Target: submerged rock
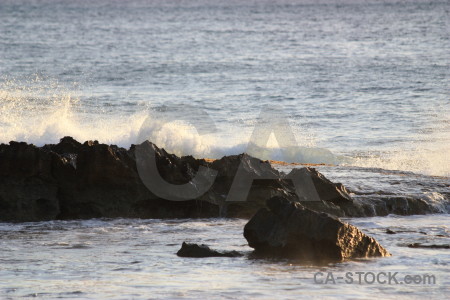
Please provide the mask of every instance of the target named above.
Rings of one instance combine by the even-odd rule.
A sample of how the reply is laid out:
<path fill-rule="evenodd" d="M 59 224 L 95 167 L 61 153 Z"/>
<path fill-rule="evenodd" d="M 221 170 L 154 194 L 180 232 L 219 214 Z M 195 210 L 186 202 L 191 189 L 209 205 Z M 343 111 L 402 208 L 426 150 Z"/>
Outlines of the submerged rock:
<path fill-rule="evenodd" d="M 293 203 L 281 197 L 275 197 L 267 200 L 267 208 L 261 208 L 245 226 L 244 231 L 244 236 L 247 240 L 250 247 L 254 248 L 256 253 L 261 255 L 294 258 L 313 261 L 340 260 L 351 258 L 361 258 L 391 255 L 376 240 L 363 233 L 356 227 L 342 222 L 338 219 L 327 214 L 314 211 L 304 207 L 298 203 Z"/>
<path fill-rule="evenodd" d="M 243 255 L 236 251 L 217 251 L 210 248 L 206 245 L 202 244 L 201 245 L 195 244 L 191 244 L 183 242 L 181 249 L 177 253 L 178 256 L 183 257 L 192 257 L 196 258 L 209 257 L 238 257 Z"/>
<path fill-rule="evenodd" d="M 410 248 L 414 248 L 435 249 L 450 249 L 450 245 L 448 244 L 428 244 L 414 243 L 412 244 L 408 244 L 409 249 Z"/>

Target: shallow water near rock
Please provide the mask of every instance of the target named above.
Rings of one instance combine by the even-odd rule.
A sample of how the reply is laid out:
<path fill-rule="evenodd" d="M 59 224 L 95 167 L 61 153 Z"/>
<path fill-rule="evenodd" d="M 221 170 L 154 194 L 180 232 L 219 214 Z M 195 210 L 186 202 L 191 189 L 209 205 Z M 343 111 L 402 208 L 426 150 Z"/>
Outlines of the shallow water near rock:
<path fill-rule="evenodd" d="M 247 221 L 238 219 L 221 219 L 141 220 L 135 219 L 60 221 L 14 224 L 0 223 L 0 266 L 0 298 L 38 297 L 43 299 L 56 298 L 121 299 L 175 298 L 179 297 L 196 298 L 272 298 L 275 293 L 281 298 L 296 298 L 306 295 L 321 297 L 365 298 L 370 300 L 374 297 L 393 298 L 398 296 L 439 298 L 448 295 L 450 282 L 450 254 L 448 249 L 423 249 L 407 248 L 408 243 L 450 244 L 449 214 L 422 216 L 397 216 L 351 219 L 345 219 L 374 237 L 392 253 L 393 257 L 374 259 L 364 259 L 317 266 L 299 261 L 256 259 L 249 257 L 251 251 L 242 235 L 242 229 Z M 436 284 L 358 284 L 356 272 L 398 272 L 398 282 L 406 275 L 418 275 L 431 274 L 436 277 Z M 205 243 L 216 249 L 242 251 L 245 256 L 233 258 L 220 257 L 210 258 L 182 258 L 175 255 L 184 240 L 199 243 Z M 327 272 L 333 272 L 335 277 L 345 276 L 346 272 L 353 272 L 355 281 L 352 285 L 336 278 L 336 284 L 318 284 L 314 282 L 314 275 L 318 271 L 326 275 L 317 279 L 325 279 Z M 387 227 L 399 233 L 386 235 Z"/>
<path fill-rule="evenodd" d="M 243 236 L 243 228 L 247 221 L 240 219 L 176 219 L 172 220 L 112 219 L 100 219 L 69 221 L 54 221 L 30 223 L 0 223 L 0 299 L 14 299 L 22 297 L 53 298 L 108 299 L 189 298 L 262 298 L 271 299 L 275 293 L 280 298 L 290 299 L 304 297 L 331 297 L 369 299 L 376 297 L 388 298 L 432 298 L 441 299 L 449 293 L 450 279 L 450 249 L 411 248 L 407 245 L 418 243 L 424 245 L 450 245 L 450 235 L 448 207 L 449 179 L 444 177 L 434 177 L 405 172 L 353 167 L 315 166 L 319 171 L 335 182 L 341 182 L 351 190 L 353 198 L 396 195 L 406 195 L 427 198 L 442 209 L 443 214 L 407 216 L 390 215 L 385 217 L 357 218 L 343 218 L 374 238 L 391 253 L 392 257 L 353 260 L 336 263 L 327 263 L 319 266 L 307 262 L 269 259 L 256 259 L 251 256 L 252 250 Z M 184 258 L 175 255 L 184 241 L 191 243 L 206 244 L 216 250 L 242 252 L 244 257 Z M 359 283 L 357 272 L 396 273 L 399 284 Z M 405 275 L 435 275 L 436 284 L 400 284 Z M 316 278 L 325 281 L 328 272 L 332 272 L 336 283 L 319 284 L 314 281 L 314 275 L 318 272 L 324 273 Z M 352 272 L 354 281 L 351 285 L 345 282 L 346 272 Z M 294 166 L 288 165 L 276 167 L 287 172 Z"/>

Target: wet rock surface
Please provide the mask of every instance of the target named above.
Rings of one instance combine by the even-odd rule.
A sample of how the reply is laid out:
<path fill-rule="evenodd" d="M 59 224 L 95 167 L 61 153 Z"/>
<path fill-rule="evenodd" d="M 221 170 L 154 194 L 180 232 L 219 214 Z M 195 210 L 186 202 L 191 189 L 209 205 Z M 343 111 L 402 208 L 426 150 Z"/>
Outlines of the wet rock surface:
<path fill-rule="evenodd" d="M 181 249 L 177 253 L 178 256 L 183 257 L 204 258 L 202 257 L 239 257 L 243 255 L 236 251 L 217 251 L 210 248 L 206 245 L 202 244 L 200 245 L 183 242 Z"/>
<path fill-rule="evenodd" d="M 228 217 L 251 218 L 265 203 L 266 199 L 273 197 L 282 197 L 294 202 L 300 201 L 304 206 L 317 211 L 325 212 L 338 216 L 355 216 L 382 215 L 390 213 L 408 214 L 434 212 L 427 203 L 392 197 L 385 201 L 376 199 L 371 202 L 355 201 L 343 185 L 338 183 L 333 183 L 313 168 L 294 169 L 287 175 L 274 169 L 269 162 L 260 160 L 245 154 L 226 156 L 215 161 L 196 159 L 191 156 L 177 157 L 149 142 L 126 149 L 111 145 L 101 144 L 96 141 L 79 142 L 70 137 L 65 137 L 57 144 L 38 147 L 31 144 L 14 142 L 0 145 L 0 221 L 34 221 L 60 219 L 73 219 L 129 217 L 134 218 L 185 218 Z M 190 183 L 202 166 L 217 173 L 212 185 L 204 194 L 181 201 L 172 201 L 154 194 L 143 182 L 139 173 L 136 161 L 136 147 L 144 146 L 153 151 L 158 173 L 168 183 L 177 185 Z M 307 193 L 298 198 L 294 182 L 307 182 L 301 189 L 312 190 L 319 196 L 313 200 Z"/>
<path fill-rule="evenodd" d="M 314 211 L 304 207 L 299 203 L 294 203 L 280 197 L 275 197 L 268 200 L 266 208 L 261 208 L 245 226 L 244 235 L 248 242 L 249 246 L 255 249 L 255 253 L 262 256 L 292 258 L 318 262 L 332 260 L 342 260 L 352 258 L 358 258 L 390 256 L 387 250 L 382 247 L 376 240 L 363 233 L 356 227 L 342 222 L 338 219 L 327 214 Z"/>
<path fill-rule="evenodd" d="M 411 248 L 415 248 L 432 249 L 450 249 L 450 245 L 448 244 L 427 244 L 415 243 L 411 243 L 413 244 L 408 244 L 408 247 Z"/>

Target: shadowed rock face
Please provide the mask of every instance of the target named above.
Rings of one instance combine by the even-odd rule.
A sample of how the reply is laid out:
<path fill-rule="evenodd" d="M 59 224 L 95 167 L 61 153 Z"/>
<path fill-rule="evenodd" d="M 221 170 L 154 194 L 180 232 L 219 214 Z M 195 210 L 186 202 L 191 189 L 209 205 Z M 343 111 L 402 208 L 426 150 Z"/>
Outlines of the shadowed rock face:
<path fill-rule="evenodd" d="M 353 201 L 345 187 L 340 183 L 334 183 L 329 180 L 322 174 L 315 169 L 307 167 L 308 168 L 294 169 L 288 174 L 283 177 L 286 180 L 292 180 L 296 177 L 297 181 L 306 182 L 310 182 L 314 189 L 320 201 L 307 201 L 310 199 L 300 199 L 303 206 L 317 211 L 324 212 L 338 216 L 365 216 L 365 208 L 364 204 Z"/>
<path fill-rule="evenodd" d="M 174 202 L 156 197 L 144 186 L 137 172 L 133 146 L 130 150 L 89 141 L 81 144 L 66 136 L 58 145 L 46 145 L 40 148 L 33 145 L 12 142 L 8 145 L 0 145 L 0 220 L 11 221 L 33 221 L 57 219 L 77 219 L 109 217 L 169 218 L 216 217 L 220 214 L 217 205 L 195 199 L 183 202 Z M 158 149 L 161 153 L 157 161 L 162 174 L 170 174 L 167 179 L 177 182 L 190 179 L 184 169 L 189 158 L 184 159 L 168 154 L 162 149 Z M 168 163 L 171 167 L 169 172 L 166 168 Z"/>
<path fill-rule="evenodd" d="M 256 253 L 265 256 L 274 256 L 301 259 L 311 261 L 341 260 L 351 258 L 360 258 L 390 255 L 376 240 L 366 235 L 354 226 L 342 222 L 338 219 L 327 214 L 314 211 L 304 207 L 298 203 L 293 203 L 281 197 L 275 197 L 267 200 L 267 208 L 261 208 L 256 214 L 246 225 L 244 229 L 244 236 L 247 240 L 250 247 L 254 248 Z"/>
<path fill-rule="evenodd" d="M 183 257 L 191 257 L 195 258 L 210 257 L 238 257 L 243 255 L 236 251 L 217 251 L 210 248 L 206 245 L 191 244 L 184 242 L 183 241 L 182 247 L 177 253 L 178 256 Z"/>
<path fill-rule="evenodd" d="M 211 163 L 210 167 L 218 171 L 215 182 L 209 192 L 200 198 L 205 199 L 216 199 L 223 204 L 224 215 L 245 218 L 250 218 L 257 210 L 263 206 L 266 199 L 275 196 L 283 196 L 288 198 L 292 201 L 298 200 L 293 188 L 291 182 L 283 180 L 282 174 L 272 167 L 269 163 L 245 154 L 226 156 Z M 245 201 L 236 201 L 229 193 L 239 168 L 240 168 L 240 177 L 236 179 L 237 184 L 243 178 L 252 178 L 251 186 Z M 238 193 L 242 192 L 238 189 Z"/>
<path fill-rule="evenodd" d="M 107 217 L 162 218 L 231 217 L 251 218 L 258 209 L 265 206 L 265 200 L 272 197 L 282 197 L 294 202 L 306 199 L 299 199 L 296 194 L 292 178 L 309 179 L 321 200 L 302 202 L 306 207 L 340 216 L 364 216 L 375 212 L 386 213 L 391 207 L 395 208 L 394 212 L 409 213 L 424 213 L 432 211 L 426 203 L 418 203 L 411 200 L 407 204 L 415 210 L 402 210 L 402 200 L 394 203 L 376 202 L 371 206 L 353 201 L 344 187 L 340 184 L 334 184 L 313 168 L 294 169 L 290 174 L 286 175 L 275 170 L 269 163 L 245 154 L 229 156 L 210 162 L 190 156 L 181 157 L 171 154 L 151 143 L 145 141 L 145 145 L 154 149 L 156 163 L 160 176 L 166 181 L 172 184 L 185 184 L 192 180 L 201 166 L 213 169 L 218 172 L 214 183 L 208 191 L 197 198 L 184 201 L 170 201 L 154 195 L 143 183 L 137 170 L 136 161 L 136 148 L 133 144 L 128 150 L 114 145 L 100 144 L 96 141 L 88 141 L 82 144 L 70 137 L 64 137 L 58 144 L 39 147 L 30 144 L 13 142 L 8 145 L 0 144 L 0 221 L 33 221 L 59 219 L 77 219 Z M 252 184 L 245 201 L 236 201 L 229 193 L 238 169 L 243 178 L 252 178 Z"/>
<path fill-rule="evenodd" d="M 54 175 L 54 171 L 58 169 L 62 170 L 66 167 L 63 161 L 56 153 L 42 151 L 41 149 L 22 143 L 11 142 L 10 145 L 0 145 L 0 220 L 48 220 L 55 219 L 60 211 L 60 204 L 58 194 L 58 182 Z"/>

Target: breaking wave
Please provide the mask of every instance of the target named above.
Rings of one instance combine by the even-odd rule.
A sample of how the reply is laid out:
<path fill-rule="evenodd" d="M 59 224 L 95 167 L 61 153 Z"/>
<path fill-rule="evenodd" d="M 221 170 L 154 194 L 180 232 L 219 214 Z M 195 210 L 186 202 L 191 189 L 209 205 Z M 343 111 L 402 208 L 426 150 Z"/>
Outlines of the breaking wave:
<path fill-rule="evenodd" d="M 143 103 L 138 112 L 108 112 L 100 103 L 82 102 L 76 89 L 69 89 L 55 82 L 43 84 L 41 79 L 37 78 L 25 84 L 6 79 L 0 86 L 0 142 L 23 141 L 40 146 L 49 143 L 56 143 L 64 136 L 71 136 L 80 141 L 92 140 L 127 147 L 138 142 L 139 132 L 143 123 L 151 114 L 151 107 Z M 279 149 L 277 142 L 272 135 L 265 147 L 253 147 L 249 154 L 263 159 L 280 160 L 288 162 L 320 164 L 320 163 L 408 171 L 435 176 L 450 176 L 450 152 L 448 122 L 425 141 L 417 142 L 412 141 L 413 146 L 408 149 L 397 149 L 381 152 L 357 152 L 338 156 L 328 149 L 316 147 L 311 136 L 301 136 L 296 132 L 297 141 L 306 141 L 308 143 L 286 149 Z M 241 130 L 239 134 L 222 132 L 200 136 L 192 126 L 183 122 L 173 122 L 160 127 L 156 118 L 148 129 L 148 139 L 170 152 L 180 155 L 192 155 L 196 157 L 214 158 L 246 152 L 252 129 Z"/>

